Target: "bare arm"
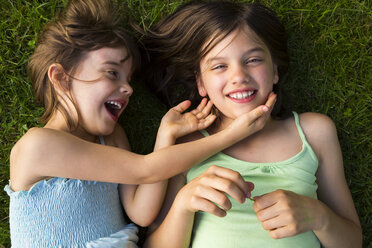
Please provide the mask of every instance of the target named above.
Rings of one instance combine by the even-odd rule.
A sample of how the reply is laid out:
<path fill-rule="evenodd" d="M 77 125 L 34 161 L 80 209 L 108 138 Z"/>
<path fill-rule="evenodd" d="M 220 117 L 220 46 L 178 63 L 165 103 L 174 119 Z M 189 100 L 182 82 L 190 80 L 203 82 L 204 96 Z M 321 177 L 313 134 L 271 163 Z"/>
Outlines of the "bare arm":
<path fill-rule="evenodd" d="M 324 247 L 362 247 L 362 234 L 360 224 L 349 189 L 346 182 L 344 172 L 342 155 L 335 126 L 331 120 L 325 116 L 316 115 L 317 119 L 315 123 L 310 123 L 309 130 L 305 130 L 308 126 L 304 125 L 304 131 L 308 133 L 316 133 L 311 128 L 317 129 L 317 135 L 313 136 L 309 136 L 309 141 L 313 147 L 318 156 L 319 162 L 319 166 L 317 174 L 318 189 L 319 203 L 319 207 L 322 220 L 318 229 L 314 231 Z M 308 122 L 313 118 L 309 112 L 307 115 L 303 116 L 304 122 Z"/>
<path fill-rule="evenodd" d="M 319 200 L 296 194 L 290 191 L 278 190 L 256 198 L 254 209 L 257 213 L 257 217 L 262 223 L 263 228 L 269 231 L 271 238 L 282 238 L 295 235 L 312 229 L 324 247 L 328 248 L 337 247 L 362 247 L 362 235 L 360 225 L 350 192 L 347 186 L 343 170 L 342 156 L 335 127 L 332 121 L 327 117 L 319 114 L 311 113 L 301 114 L 301 125 L 309 142 L 317 155 L 319 161 L 319 165 L 317 175 Z"/>
<path fill-rule="evenodd" d="M 14 179 L 21 180 L 29 187 L 40 179 L 47 177 L 62 177 L 86 180 L 102 181 L 127 184 L 141 184 L 152 183 L 167 179 L 188 169 L 219 151 L 224 149 L 262 128 L 268 116 L 268 107 L 259 106 L 254 110 L 238 118 L 226 129 L 218 133 L 193 142 L 171 146 L 159 150 L 147 155 L 140 155 L 121 149 L 87 142 L 68 133 L 45 128 L 35 128 L 29 131 L 14 147 L 11 154 L 11 174 L 12 186 L 17 191 L 17 186 Z M 271 107 L 275 101 L 275 96 L 271 96 L 266 104 Z"/>
<path fill-rule="evenodd" d="M 210 166 L 204 173 L 187 184 L 178 191 L 178 190 L 185 182 L 185 178 L 180 176 L 175 179 L 171 179 L 169 188 L 178 189 L 169 192 L 161 213 L 157 219 L 154 227 L 146 242 L 144 247 L 148 248 L 155 247 L 184 248 L 189 247 L 193 225 L 195 212 L 199 210 L 213 214 L 219 217 L 224 217 L 232 205 L 227 196 L 228 194 L 237 201 L 241 203 L 245 201 L 246 195 L 253 189 L 244 180 L 240 174 L 230 169 L 216 166 Z"/>
<path fill-rule="evenodd" d="M 209 114 L 213 104 L 210 102 L 207 103 L 207 99 L 203 99 L 198 108 L 188 113 L 182 114 L 190 105 L 189 101 L 184 102 L 172 111 L 163 117 L 156 140 L 154 151 L 170 146 L 175 144 L 175 139 L 179 137 L 194 131 L 207 128 L 214 120 L 215 116 Z M 130 219 L 137 224 L 143 226 L 147 226 L 151 224 L 158 214 L 162 205 L 165 196 L 168 180 L 165 180 L 160 182 L 152 184 L 130 185 L 120 185 L 119 189 L 123 205 Z M 125 135 L 122 135 L 124 140 L 128 143 Z"/>

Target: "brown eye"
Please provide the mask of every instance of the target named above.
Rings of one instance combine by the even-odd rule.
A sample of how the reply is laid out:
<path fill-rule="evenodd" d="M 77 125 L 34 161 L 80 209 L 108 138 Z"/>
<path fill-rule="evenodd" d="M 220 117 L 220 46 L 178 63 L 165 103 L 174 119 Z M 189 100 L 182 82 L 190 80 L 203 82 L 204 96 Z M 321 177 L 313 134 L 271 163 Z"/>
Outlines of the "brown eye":
<path fill-rule="evenodd" d="M 213 66 L 212 70 L 217 70 L 222 69 L 228 67 L 225 65 L 218 65 L 214 67 Z"/>
<path fill-rule="evenodd" d="M 107 71 L 106 73 L 107 77 L 113 80 L 117 80 L 118 78 L 118 73 L 115 71 Z"/>
<path fill-rule="evenodd" d="M 258 58 L 254 58 L 252 59 L 246 60 L 245 64 L 246 63 L 247 64 L 258 63 L 262 61 L 263 60 Z"/>

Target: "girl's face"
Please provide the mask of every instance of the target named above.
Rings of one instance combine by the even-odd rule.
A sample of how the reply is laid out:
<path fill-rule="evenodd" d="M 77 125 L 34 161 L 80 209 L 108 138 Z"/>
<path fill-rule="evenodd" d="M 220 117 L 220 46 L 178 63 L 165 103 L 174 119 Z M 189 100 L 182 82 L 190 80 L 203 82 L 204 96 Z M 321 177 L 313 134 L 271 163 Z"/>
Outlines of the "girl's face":
<path fill-rule="evenodd" d="M 278 81 L 277 67 L 273 62 L 269 51 L 265 44 L 261 41 L 255 33 L 246 26 L 245 27 L 234 31 L 214 47 L 200 62 L 200 74 L 196 76 L 199 93 L 202 97 L 208 95 L 221 114 L 221 124 L 227 124 L 231 121 L 239 116 L 252 110 L 256 107 L 266 102 L 267 98 L 273 87 Z"/>
<path fill-rule="evenodd" d="M 73 77 L 71 85 L 71 92 L 81 115 L 79 127 L 89 134 L 98 135 L 107 135 L 112 133 L 119 117 L 129 102 L 129 98 L 134 91 L 129 84 L 131 71 L 131 61 L 126 48 L 111 48 L 105 47 L 103 48 L 86 53 L 81 60 Z"/>

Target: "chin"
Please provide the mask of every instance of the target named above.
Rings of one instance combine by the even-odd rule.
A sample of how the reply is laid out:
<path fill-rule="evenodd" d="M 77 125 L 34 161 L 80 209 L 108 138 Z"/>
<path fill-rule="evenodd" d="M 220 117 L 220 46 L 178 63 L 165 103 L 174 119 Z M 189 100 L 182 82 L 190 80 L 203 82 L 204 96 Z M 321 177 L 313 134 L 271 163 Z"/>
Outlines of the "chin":
<path fill-rule="evenodd" d="M 110 135 L 114 132 L 115 128 L 115 125 L 112 125 L 112 127 L 107 127 L 103 129 L 99 130 L 99 134 L 97 135 L 106 136 Z"/>

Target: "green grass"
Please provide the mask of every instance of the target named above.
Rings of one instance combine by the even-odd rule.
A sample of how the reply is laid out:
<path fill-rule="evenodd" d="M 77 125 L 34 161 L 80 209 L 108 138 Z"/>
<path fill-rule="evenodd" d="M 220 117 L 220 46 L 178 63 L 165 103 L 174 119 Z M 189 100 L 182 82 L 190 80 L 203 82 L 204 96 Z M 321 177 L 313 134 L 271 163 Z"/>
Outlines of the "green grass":
<path fill-rule="evenodd" d="M 363 227 L 364 247 L 369 247 L 372 242 L 372 200 L 371 196 L 372 178 L 372 114 L 371 36 L 372 11 L 368 1 L 357 1 L 341 0 L 337 1 L 275 0 L 263 2 L 278 12 L 290 34 L 289 47 L 291 55 L 291 71 L 286 87 L 288 94 L 293 101 L 293 109 L 299 112 L 312 111 L 326 114 L 333 119 L 337 127 L 344 158 L 345 174 Z M 0 0 L 0 145 L 0 247 L 10 247 L 8 220 L 8 210 L 9 198 L 2 189 L 7 184 L 9 177 L 9 153 L 12 146 L 30 127 L 39 125 L 38 120 L 43 110 L 34 100 L 31 86 L 27 78 L 25 68 L 28 59 L 34 48 L 37 35 L 43 26 L 65 3 L 60 0 L 42 1 Z M 127 132 L 134 151 L 141 153 L 151 152 L 159 121 L 167 109 L 139 83 L 134 82 L 135 93 L 127 110 L 120 122 Z M 179 4 L 186 1 L 134 0 L 127 0 L 133 20 L 141 26 L 153 23 L 174 10 Z"/>

